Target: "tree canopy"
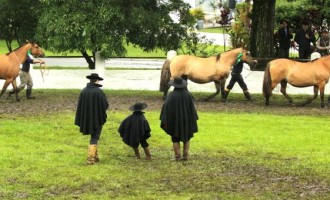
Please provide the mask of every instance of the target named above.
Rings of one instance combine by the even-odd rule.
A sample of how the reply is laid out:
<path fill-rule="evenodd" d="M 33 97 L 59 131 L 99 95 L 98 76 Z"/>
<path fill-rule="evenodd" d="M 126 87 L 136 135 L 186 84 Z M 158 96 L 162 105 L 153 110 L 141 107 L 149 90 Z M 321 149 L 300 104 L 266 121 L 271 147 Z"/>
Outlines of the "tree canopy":
<path fill-rule="evenodd" d="M 128 43 L 139 46 L 146 51 L 150 51 L 159 48 L 164 50 L 177 49 L 179 48 L 184 38 L 188 37 L 187 28 L 193 26 L 193 19 L 189 12 L 189 5 L 182 1 L 172 0 L 167 1 L 147 0 L 83 0 L 85 1 L 77 0 L 54 0 L 45 2 L 45 12 L 40 16 L 37 32 L 37 38 L 46 48 L 55 52 L 65 52 L 80 51 L 90 65 L 90 69 L 94 67 L 94 62 L 87 53 L 91 51 L 93 55 L 99 50 L 104 57 L 119 56 L 123 56 L 126 52 L 124 45 Z M 180 23 L 174 23 L 169 13 L 175 13 L 179 15 Z"/>

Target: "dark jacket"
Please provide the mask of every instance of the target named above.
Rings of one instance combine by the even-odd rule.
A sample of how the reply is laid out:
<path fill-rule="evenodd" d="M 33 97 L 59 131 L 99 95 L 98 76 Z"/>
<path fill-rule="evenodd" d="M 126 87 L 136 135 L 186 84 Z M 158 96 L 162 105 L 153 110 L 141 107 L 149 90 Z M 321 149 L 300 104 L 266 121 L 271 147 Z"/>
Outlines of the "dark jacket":
<path fill-rule="evenodd" d="M 75 125 L 80 126 L 80 132 L 84 134 L 92 134 L 103 126 L 107 119 L 107 115 L 106 111 L 109 106 L 106 96 L 102 90 L 100 89 L 101 85 L 93 83 L 88 83 L 86 87 L 82 90 L 79 96 L 78 102 L 75 119 Z"/>
<path fill-rule="evenodd" d="M 173 137 L 179 138 L 183 142 L 189 141 L 198 130 L 197 122 L 198 118 L 197 112 L 195 108 L 191 94 L 185 89 L 181 89 L 175 88 L 168 96 L 165 101 L 162 108 L 160 116 L 161 123 L 161 127 L 165 132 Z"/>
<path fill-rule="evenodd" d="M 134 113 L 124 119 L 120 125 L 118 131 L 124 142 L 126 144 L 134 148 L 139 146 L 140 141 L 148 139 L 152 135 L 150 134 L 151 130 L 149 124 L 144 115 L 143 112 L 139 111 L 135 111 Z"/>
<path fill-rule="evenodd" d="M 286 31 L 285 28 L 281 28 L 278 30 L 279 46 L 280 48 L 285 49 L 289 49 L 290 47 L 290 42 L 293 37 L 294 36 L 290 33 L 289 28 L 286 28 Z"/>
<path fill-rule="evenodd" d="M 314 35 L 310 29 L 307 29 L 306 31 L 302 29 L 299 29 L 296 33 L 294 40 L 295 41 L 299 44 L 299 48 L 304 49 L 309 49 L 310 47 L 310 43 L 315 43 L 316 39 Z M 306 38 L 306 33 L 309 37 L 310 38 Z"/>

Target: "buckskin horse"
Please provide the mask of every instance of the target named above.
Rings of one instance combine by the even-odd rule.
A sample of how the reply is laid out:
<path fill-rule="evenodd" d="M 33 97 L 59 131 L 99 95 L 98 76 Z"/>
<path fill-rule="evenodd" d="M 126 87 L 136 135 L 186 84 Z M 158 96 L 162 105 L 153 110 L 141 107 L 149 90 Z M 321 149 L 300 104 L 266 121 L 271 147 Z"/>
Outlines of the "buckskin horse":
<path fill-rule="evenodd" d="M 37 57 L 42 57 L 45 55 L 42 49 L 43 48 L 40 48 L 38 44 L 33 42 L 28 42 L 16 49 L 11 52 L 4 55 L 0 55 L 0 79 L 4 79 L 5 81 L 3 87 L 1 91 L 0 96 L 1 97 L 6 90 L 10 83 L 12 86 L 15 92 L 16 101 L 19 101 L 19 99 L 17 91 L 17 86 L 16 79 L 19 73 L 20 68 L 21 67 L 19 66 L 25 62 L 27 58 L 28 52 L 34 56 Z"/>
<path fill-rule="evenodd" d="M 207 101 L 215 97 L 220 91 L 223 96 L 226 79 L 229 78 L 228 77 L 232 67 L 235 63 L 241 60 L 251 65 L 256 65 L 249 52 L 245 48 L 241 47 L 230 50 L 216 56 L 212 56 L 207 58 L 198 57 L 190 55 L 177 55 L 172 58 L 168 58 L 163 65 L 161 72 L 160 87 L 160 91 L 163 92 L 163 99 L 166 99 L 167 94 L 170 87 L 168 83 L 170 79 L 181 77 L 187 80 L 188 79 L 196 83 L 202 84 L 211 82 L 215 82 L 216 92 L 205 99 Z"/>
<path fill-rule="evenodd" d="M 265 98 L 265 105 L 269 105 L 269 99 L 272 94 L 272 90 L 273 90 L 279 82 L 281 85 L 280 91 L 289 102 L 289 103 L 293 104 L 292 98 L 286 93 L 286 89 L 287 83 L 295 87 L 305 87 L 314 86 L 314 93 L 313 97 L 307 99 L 302 105 L 305 105 L 310 103 L 317 98 L 318 90 L 320 90 L 321 107 L 325 107 L 324 100 L 324 95 L 325 85 L 328 83 L 330 75 L 330 55 L 308 62 L 300 62 L 287 59 L 276 59 L 268 63 L 265 69 L 264 77 L 263 82 L 263 94 Z M 330 102 L 330 96 L 327 101 Z"/>

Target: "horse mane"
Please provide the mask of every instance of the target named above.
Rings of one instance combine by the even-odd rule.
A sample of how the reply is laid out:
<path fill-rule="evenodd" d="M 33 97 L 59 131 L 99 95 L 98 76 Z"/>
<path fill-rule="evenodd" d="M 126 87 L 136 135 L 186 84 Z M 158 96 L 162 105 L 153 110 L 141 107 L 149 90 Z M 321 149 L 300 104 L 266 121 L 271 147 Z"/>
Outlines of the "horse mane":
<path fill-rule="evenodd" d="M 24 46 L 28 43 L 31 43 L 29 42 L 25 42 L 25 43 L 11 51 L 11 52 L 6 53 L 6 55 L 9 55 L 11 53 Z"/>
<path fill-rule="evenodd" d="M 220 58 L 221 54 L 219 53 L 216 57 L 216 62 L 220 60 Z"/>

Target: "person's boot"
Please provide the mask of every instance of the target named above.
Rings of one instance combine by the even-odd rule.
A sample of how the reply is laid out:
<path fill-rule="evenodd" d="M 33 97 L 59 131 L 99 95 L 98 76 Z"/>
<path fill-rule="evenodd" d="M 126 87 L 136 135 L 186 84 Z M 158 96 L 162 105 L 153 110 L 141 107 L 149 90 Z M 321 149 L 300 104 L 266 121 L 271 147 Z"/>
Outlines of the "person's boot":
<path fill-rule="evenodd" d="M 151 156 L 150 151 L 148 147 L 147 147 L 145 148 L 144 149 L 144 150 L 146 157 L 147 160 L 151 160 Z"/>
<path fill-rule="evenodd" d="M 9 91 L 8 94 L 7 99 L 10 99 L 11 98 L 11 94 L 12 95 L 16 92 L 13 90 Z"/>
<path fill-rule="evenodd" d="M 26 88 L 26 95 L 27 99 L 35 99 L 35 97 L 30 95 L 32 94 L 32 88 L 28 88 L 27 90 Z"/>
<path fill-rule="evenodd" d="M 138 147 L 134 148 L 133 147 L 135 155 L 137 159 L 140 159 L 140 153 Z"/>
<path fill-rule="evenodd" d="M 87 164 L 90 165 L 96 164 L 95 163 L 96 161 L 95 156 L 96 158 L 97 145 L 89 145 L 88 150 Z"/>
<path fill-rule="evenodd" d="M 188 160 L 189 150 L 190 144 L 189 140 L 188 142 L 185 142 L 183 148 L 184 146 L 183 153 L 183 160 L 186 161 Z"/>
<path fill-rule="evenodd" d="M 94 159 L 95 157 L 95 161 L 96 163 L 100 161 L 98 153 L 98 147 L 96 144 L 96 150 L 95 155 Z"/>
<path fill-rule="evenodd" d="M 248 91 L 244 91 L 244 94 L 247 100 L 252 101 L 253 100 L 249 92 Z"/>
<path fill-rule="evenodd" d="M 180 143 L 173 143 L 173 147 L 175 156 L 175 160 L 178 161 L 181 159 L 180 147 Z"/>

